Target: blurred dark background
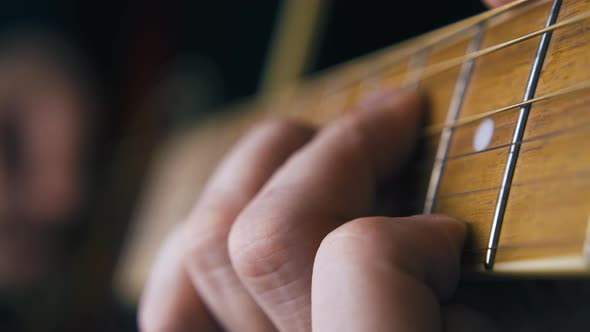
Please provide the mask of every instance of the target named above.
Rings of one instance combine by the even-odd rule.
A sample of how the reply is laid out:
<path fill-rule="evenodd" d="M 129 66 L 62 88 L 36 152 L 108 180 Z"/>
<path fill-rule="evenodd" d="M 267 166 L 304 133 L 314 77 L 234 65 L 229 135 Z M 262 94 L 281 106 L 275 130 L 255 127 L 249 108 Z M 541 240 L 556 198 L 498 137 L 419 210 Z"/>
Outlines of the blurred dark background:
<path fill-rule="evenodd" d="M 3 2 L 0 14 L 0 26 L 2 30 L 19 26 L 31 25 L 54 31 L 83 52 L 97 72 L 105 90 L 110 93 L 125 93 L 119 90 L 126 75 L 130 74 L 130 67 L 142 62 L 154 77 L 164 77 L 171 64 L 183 56 L 196 58 L 207 66 L 219 86 L 217 103 L 223 103 L 246 97 L 256 92 L 261 71 L 266 59 L 270 40 L 281 1 L 262 0 L 253 2 L 233 1 L 186 1 L 182 0 L 164 1 L 117 1 L 25 0 Z M 484 10 L 480 0 L 439 1 L 425 0 L 421 1 L 332 1 L 325 21 L 324 30 L 310 73 L 319 70 L 478 13 Z"/>
<path fill-rule="evenodd" d="M 6 0 L 0 6 L 0 37 L 17 36 L 23 31 L 50 36 L 63 42 L 85 70 L 98 105 L 93 116 L 93 146 L 87 149 L 90 168 L 87 181 L 90 185 L 85 204 L 77 218 L 90 221 L 75 233 L 82 249 L 76 251 L 69 268 L 59 274 L 59 289 L 65 289 L 56 301 L 50 291 L 43 301 L 24 301 L 25 313 L 14 311 L 9 301 L 0 300 L 0 330 L 21 330 L 20 321 L 39 317 L 39 324 L 28 324 L 28 330 L 38 330 L 47 322 L 54 323 L 63 319 L 43 316 L 67 315 L 67 330 L 122 330 L 135 330 L 134 308 L 121 306 L 116 299 L 108 299 L 110 313 L 102 313 L 103 307 L 91 306 L 111 296 L 103 290 L 111 286 L 110 279 L 133 206 L 154 146 L 174 128 L 190 126 L 198 121 L 202 115 L 212 113 L 223 105 L 245 99 L 256 94 L 268 57 L 274 30 L 278 23 L 282 1 L 219 1 L 153 0 L 142 1 Z M 330 1 L 313 60 L 305 73 L 311 74 L 342 62 L 476 14 L 485 9 L 479 0 L 440 1 L 425 0 L 421 1 Z M 123 161 L 117 150 L 126 145 L 132 146 L 135 159 Z M 125 180 L 114 196 L 104 184 L 117 183 L 118 178 Z M 28 303 L 43 303 L 37 309 L 30 309 Z M 46 313 L 47 305 L 54 307 L 55 312 Z M 111 207 L 106 211 L 94 202 Z M 100 228 L 96 228 L 96 219 L 101 221 Z M 102 324 L 90 325 L 98 319 Z"/>

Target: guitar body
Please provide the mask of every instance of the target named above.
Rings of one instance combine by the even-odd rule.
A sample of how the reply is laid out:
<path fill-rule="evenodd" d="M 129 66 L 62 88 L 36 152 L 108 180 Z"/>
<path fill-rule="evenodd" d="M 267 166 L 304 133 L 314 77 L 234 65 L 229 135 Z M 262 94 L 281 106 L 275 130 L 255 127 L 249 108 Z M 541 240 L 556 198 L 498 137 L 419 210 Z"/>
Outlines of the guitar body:
<path fill-rule="evenodd" d="M 519 1 L 332 69 L 297 86 L 235 106 L 217 118 L 207 120 L 198 127 L 171 140 L 163 149 L 160 160 L 152 170 L 153 176 L 139 216 L 141 227 L 127 252 L 120 284 L 122 289 L 132 289 L 143 282 L 160 241 L 170 228 L 188 212 L 210 172 L 229 147 L 251 126 L 270 117 L 294 117 L 320 126 L 353 109 L 359 101 L 379 89 L 418 87 L 430 98 L 430 112 L 426 119 L 418 156 L 408 171 L 414 175 L 410 188 L 413 195 L 406 205 L 406 213 L 443 213 L 464 221 L 469 225 L 470 234 L 464 254 L 465 271 L 474 271 L 459 287 L 458 300 L 490 313 L 503 327 L 518 330 L 582 330 L 588 321 L 583 313 L 590 308 L 590 286 L 583 276 L 589 272 L 590 171 L 590 0 Z M 507 282 L 506 275 L 517 278 Z"/>

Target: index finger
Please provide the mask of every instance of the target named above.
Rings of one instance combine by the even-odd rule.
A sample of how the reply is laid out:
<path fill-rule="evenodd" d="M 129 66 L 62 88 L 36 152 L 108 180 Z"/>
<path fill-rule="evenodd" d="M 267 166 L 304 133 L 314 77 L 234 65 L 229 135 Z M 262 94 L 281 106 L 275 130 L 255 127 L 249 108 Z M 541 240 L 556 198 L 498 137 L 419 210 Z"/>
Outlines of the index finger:
<path fill-rule="evenodd" d="M 291 158 L 274 176 L 237 219 L 230 233 L 229 246 L 232 262 L 239 277 L 280 330 L 289 330 L 295 326 L 305 330 L 311 328 L 311 270 L 316 251 L 325 235 L 345 221 L 370 213 L 378 183 L 404 164 L 411 150 L 416 137 L 423 104 L 418 95 L 399 92 L 381 102 L 378 108 L 355 112 L 337 120 L 319 133 L 315 139 Z"/>

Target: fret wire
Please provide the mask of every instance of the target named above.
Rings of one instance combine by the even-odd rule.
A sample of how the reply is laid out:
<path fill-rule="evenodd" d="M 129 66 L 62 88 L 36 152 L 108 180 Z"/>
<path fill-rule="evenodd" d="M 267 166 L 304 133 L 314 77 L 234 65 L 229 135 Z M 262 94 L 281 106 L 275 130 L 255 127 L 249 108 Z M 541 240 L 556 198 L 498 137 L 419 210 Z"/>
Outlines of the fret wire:
<path fill-rule="evenodd" d="M 412 48 L 399 50 L 383 64 L 375 63 L 372 64 L 372 70 L 378 71 L 407 58 L 423 50 L 432 46 L 443 42 L 478 25 L 479 24 L 499 15 L 521 6 L 527 3 L 533 2 L 536 0 L 517 0 L 503 6 L 490 10 L 472 18 L 466 20 L 467 24 L 440 36 L 434 38 L 428 39 L 428 34 L 424 36 L 409 40 L 405 43 L 410 43 L 415 42 L 420 44 Z M 404 42 L 402 44 L 394 45 L 378 51 L 372 54 L 355 59 L 332 68 L 325 69 L 315 74 L 302 84 L 298 84 L 300 89 L 307 85 L 320 84 L 324 81 L 330 81 L 334 80 L 332 76 L 342 75 L 342 71 L 348 70 L 352 71 L 349 75 L 348 79 L 354 82 L 342 83 L 342 87 L 345 88 L 356 83 L 363 80 L 361 76 L 367 71 L 365 70 L 353 70 L 347 67 L 370 60 L 374 61 L 378 61 L 377 57 L 382 53 L 396 52 L 395 48 L 404 47 Z"/>
<path fill-rule="evenodd" d="M 321 81 L 325 80 L 329 81 L 333 80 L 332 76 L 338 76 L 349 67 L 361 64 L 372 63 L 374 70 L 384 70 L 385 68 L 410 57 L 422 50 L 443 42 L 460 34 L 492 18 L 516 8 L 522 5 L 534 2 L 540 0 L 517 0 L 510 3 L 483 13 L 475 17 L 464 20 L 463 25 L 440 36 L 431 37 L 427 34 L 423 36 L 416 37 L 407 41 L 384 48 L 373 53 L 343 63 L 332 68 L 325 69 L 314 74 L 310 78 L 307 82 Z M 363 81 L 362 76 L 365 70 L 355 70 L 349 75 L 348 79 L 352 81 Z M 386 57 L 389 53 L 393 53 L 385 59 L 380 61 L 379 57 Z M 343 86 L 347 86 L 355 83 L 344 83 Z M 412 47 L 412 43 L 419 44 Z M 408 48 L 402 48 L 409 44 Z M 542 1 L 547 3 L 547 0 Z M 378 62 L 383 61 L 383 63 Z"/>
<path fill-rule="evenodd" d="M 590 18 L 590 12 L 588 12 L 557 23 L 552 24 L 544 28 L 502 43 L 452 59 L 450 59 L 423 69 L 419 69 L 416 73 L 409 73 L 407 77 L 416 77 L 413 79 L 407 80 L 401 85 L 406 88 L 415 85 L 417 80 L 422 80 L 453 68 L 466 62 L 514 45 L 519 43 L 555 30 L 566 27 Z M 485 15 L 478 16 L 476 21 L 459 29 L 441 37 L 425 42 L 421 46 L 405 52 L 397 53 L 395 60 L 388 61 L 383 65 L 375 64 L 370 70 L 377 71 L 381 68 L 389 66 L 396 61 L 400 60 L 452 37 L 469 30 L 478 24 L 505 12 L 529 1 L 526 0 L 515 2 L 506 6 L 490 11 Z M 343 65 L 336 68 L 328 69 L 334 72 L 322 73 L 325 75 L 315 79 L 311 79 L 300 88 L 303 88 L 309 84 L 320 84 L 324 81 L 332 81 L 331 75 L 341 73 Z M 363 79 L 355 76 L 366 74 L 366 70 L 352 70 L 348 77 L 349 81 L 345 83 L 341 83 L 341 89 L 347 88 L 357 83 Z M 387 48 L 381 52 L 387 51 Z"/>
<path fill-rule="evenodd" d="M 406 75 L 406 82 L 412 82 L 408 88 L 416 90 L 420 87 L 421 83 L 419 79 L 424 69 L 428 55 L 432 52 L 432 48 L 424 48 L 417 51 L 415 55 L 410 59 L 408 66 L 408 70 L 405 75 Z"/>
<path fill-rule="evenodd" d="M 442 131 L 439 145 L 436 153 L 435 160 L 427 189 L 423 211 L 427 215 L 433 212 L 437 194 L 445 164 L 445 159 L 448 153 L 453 132 L 453 128 L 446 128 Z M 471 78 L 474 67 L 474 61 L 468 61 L 463 66 L 459 75 L 447 114 L 447 122 L 455 122 L 458 117 L 462 107 L 467 87 Z M 477 31 L 470 43 L 467 52 L 469 53 L 479 50 L 485 29 L 485 22 L 481 22 L 477 27 Z"/>
<path fill-rule="evenodd" d="M 473 18 L 465 20 L 468 21 L 472 21 L 457 29 L 450 31 L 447 33 L 428 40 L 428 35 L 416 38 L 424 38 L 423 45 L 419 45 L 413 50 L 408 50 L 408 51 L 395 54 L 393 59 L 387 59 L 390 61 L 380 66 L 387 66 L 398 61 L 402 58 L 410 56 L 414 53 L 419 51 L 420 48 L 425 49 L 434 46 L 454 37 L 488 20 L 518 7 L 524 4 L 534 2 L 529 0 L 517 0 L 500 7 L 488 11 Z M 385 53 L 398 46 L 394 44 L 391 48 L 387 48 L 379 52 Z M 411 42 L 416 40 L 416 39 L 408 41 Z M 548 2 L 547 0 L 542 2 Z"/>
<path fill-rule="evenodd" d="M 455 122 L 437 125 L 432 125 L 425 128 L 423 134 L 427 136 L 436 134 L 448 127 L 455 127 L 476 121 L 489 116 L 540 101 L 566 94 L 590 88 L 590 79 L 580 84 L 547 94 L 543 96 L 504 107 L 484 113 L 477 114 L 470 117 L 463 118 Z M 453 59 L 434 65 L 438 67 L 440 71 L 447 70 L 466 61 L 477 58 L 493 51 L 510 46 L 518 42 L 532 38 L 541 34 L 571 25 L 590 18 L 590 12 L 588 12 L 569 19 L 546 27 L 542 29 L 501 44 L 493 46 L 465 56 Z M 421 80 L 435 73 L 431 68 L 427 68 L 422 71 Z M 496 13 L 491 13 L 485 17 L 490 18 L 513 8 L 511 7 L 501 8 L 503 10 Z M 407 86 L 416 82 L 408 80 L 402 86 Z M 460 31 L 456 31 L 456 33 L 465 31 L 474 26 L 470 25 Z M 442 70 L 442 64 L 449 67 Z M 349 84 L 342 84 L 343 88 L 347 87 Z M 318 84 L 312 80 L 308 83 Z M 482 18 L 477 22 L 483 22 Z M 377 70 L 373 66 L 372 71 Z M 350 84 L 357 84 L 356 81 Z M 453 62 L 453 66 L 450 66 L 451 62 Z M 408 78 L 412 75 L 408 73 Z"/>
<path fill-rule="evenodd" d="M 469 61 L 473 60 L 488 54 L 549 32 L 572 25 L 590 18 L 590 11 L 584 13 L 566 20 L 548 26 L 544 28 L 531 33 L 503 43 L 489 47 L 485 49 L 439 63 L 423 69 L 419 69 L 414 73 L 408 73 L 405 77 L 417 77 L 406 81 L 401 85 L 406 88 L 414 86 L 417 80 L 421 80 L 445 71 Z M 485 113 L 475 115 L 469 118 L 465 118 L 456 123 L 440 125 L 428 126 L 426 135 L 436 134 L 447 127 L 461 125 L 465 123 L 476 121 L 484 117 L 512 109 L 518 107 L 527 105 L 533 102 L 542 100 L 565 93 L 573 92 L 577 90 L 587 89 L 590 81 L 585 81 L 582 86 L 563 89 L 546 95 L 541 98 L 525 101 L 498 109 Z M 341 83 L 341 90 L 358 83 L 356 80 L 351 79 L 348 83 Z M 321 82 L 316 81 L 312 81 L 299 88 L 305 90 L 305 85 L 316 85 Z"/>
<path fill-rule="evenodd" d="M 541 184 L 558 181 L 565 181 L 583 178 L 587 180 L 590 176 L 590 168 L 584 168 L 565 174 L 549 175 L 538 177 L 522 182 L 515 182 L 511 184 L 511 187 L 520 187 Z M 537 136 L 533 138 L 522 141 L 523 142 L 530 142 L 542 140 L 549 138 L 568 136 L 578 134 L 585 131 L 586 129 L 590 127 L 590 122 L 586 122 L 585 124 L 571 128 Z M 498 186 L 492 187 L 479 188 L 468 191 L 448 193 L 443 196 L 439 197 L 440 200 L 444 200 L 455 197 L 475 194 L 486 191 L 497 190 L 501 187 Z M 505 145 L 501 147 L 507 147 Z"/>
<path fill-rule="evenodd" d="M 512 181 L 521 146 L 518 142 L 522 141 L 531 106 L 530 103 L 521 107 L 513 137 L 500 188 L 498 195 L 497 202 L 492 222 L 489 238 L 488 247 L 493 248 L 497 246 L 499 240 L 500 232 L 506 207 Z M 523 100 L 533 99 L 543 64 L 551 38 L 553 32 L 549 31 L 542 35 L 531 70 Z M 555 0 L 551 9 L 546 26 L 554 26 L 560 11 L 562 0 Z M 496 249 L 490 249 L 486 251 L 484 265 L 485 269 L 492 269 L 496 254 Z"/>
<path fill-rule="evenodd" d="M 590 18 L 590 12 L 587 12 L 558 23 L 552 24 L 541 29 L 502 43 L 468 54 L 464 56 L 451 59 L 442 62 L 425 69 L 420 79 L 424 79 L 443 72 L 470 60 L 479 58 L 483 56 L 497 51 L 544 34 L 559 29 L 581 22 Z M 410 85 L 414 82 L 406 82 L 405 85 Z"/>
<path fill-rule="evenodd" d="M 489 111 L 462 118 L 454 122 L 443 124 L 425 127 L 422 134 L 425 136 L 437 135 L 438 133 L 446 128 L 454 128 L 478 121 L 479 120 L 520 107 L 543 101 L 569 94 L 585 90 L 590 89 L 590 80 L 586 80 L 572 86 L 566 88 L 524 101 Z"/>

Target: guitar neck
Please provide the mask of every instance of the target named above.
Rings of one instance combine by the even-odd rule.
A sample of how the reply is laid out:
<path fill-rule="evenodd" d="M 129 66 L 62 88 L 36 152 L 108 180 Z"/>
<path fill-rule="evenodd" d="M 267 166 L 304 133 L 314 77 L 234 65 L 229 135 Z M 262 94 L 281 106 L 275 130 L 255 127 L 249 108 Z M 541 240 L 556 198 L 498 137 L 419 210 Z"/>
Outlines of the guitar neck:
<path fill-rule="evenodd" d="M 413 184 L 419 194 L 417 212 L 448 214 L 466 222 L 471 232 L 465 250 L 464 263 L 482 271 L 519 274 L 587 273 L 590 194 L 590 92 L 590 0 L 541 0 L 537 1 L 519 1 L 323 72 L 305 82 L 233 107 L 233 111 L 212 119 L 176 141 L 174 164 L 181 165 L 167 170 L 183 181 L 172 181 L 166 176 L 154 182 L 161 188 L 154 195 L 160 203 L 157 211 L 145 210 L 141 215 L 157 215 L 159 219 L 176 220 L 192 205 L 196 188 L 201 187 L 210 171 L 224 152 L 249 126 L 268 117 L 287 116 L 322 125 L 352 110 L 364 98 L 380 89 L 418 87 L 428 95 L 431 107 L 421 136 L 423 143 L 419 160 L 414 166 L 421 179 Z M 141 255 L 129 255 L 130 269 L 149 261 L 150 251 L 147 246 L 135 250 Z M 162 197 L 169 200 L 169 214 L 162 207 Z M 184 185 L 191 189 L 177 190 Z"/>
<path fill-rule="evenodd" d="M 561 269 L 585 271 L 585 250 L 590 202 L 590 126 L 590 113 L 582 106 L 588 101 L 590 49 L 590 1 L 563 0 L 559 1 L 521 1 L 467 20 L 430 34 L 338 67 L 276 95 L 259 98 L 255 107 L 262 116 L 279 114 L 294 117 L 320 125 L 352 110 L 359 101 L 379 89 L 417 86 L 430 97 L 431 109 L 423 134 L 425 147 L 422 168 L 426 171 L 422 211 L 450 214 L 469 223 L 473 231 L 465 257 L 467 262 L 498 271 L 550 270 Z"/>

